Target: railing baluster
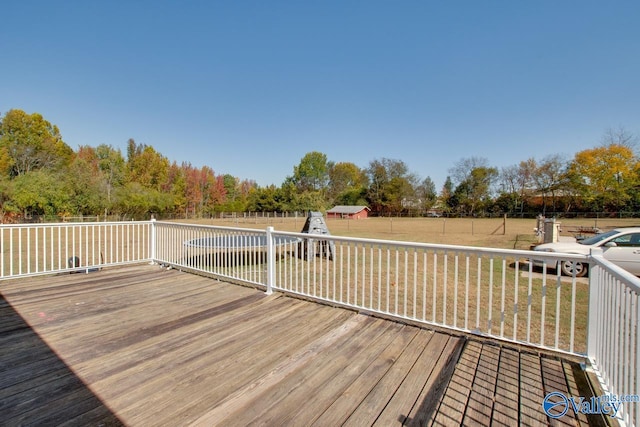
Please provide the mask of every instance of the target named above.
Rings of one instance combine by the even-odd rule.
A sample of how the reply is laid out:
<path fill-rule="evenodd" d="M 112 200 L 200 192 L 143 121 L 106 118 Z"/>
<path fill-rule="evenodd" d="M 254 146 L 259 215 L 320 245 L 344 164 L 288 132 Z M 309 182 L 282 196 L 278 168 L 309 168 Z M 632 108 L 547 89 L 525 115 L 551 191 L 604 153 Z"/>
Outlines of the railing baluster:
<path fill-rule="evenodd" d="M 464 312 L 464 329 L 467 330 L 469 329 L 468 325 L 469 315 L 469 297 L 470 275 L 469 271 L 470 261 L 470 257 L 469 253 L 465 253 L 465 279 Z"/>
<path fill-rule="evenodd" d="M 362 263 L 361 274 L 362 278 L 361 291 L 361 304 L 363 307 L 366 306 L 366 251 L 366 247 L 363 243 L 362 248 Z"/>
<path fill-rule="evenodd" d="M 14 229 L 10 227 L 10 235 L 9 239 L 10 243 L 10 276 L 14 276 L 14 257 L 11 255 L 14 254 L 14 232 L 13 234 Z M 18 261 L 19 263 L 21 259 L 21 256 L 19 252 L 19 256 Z M 18 230 L 19 234 L 21 231 L 19 228 Z"/>
<path fill-rule="evenodd" d="M 390 277 L 391 271 L 391 265 L 390 261 L 391 259 L 391 255 L 389 247 L 385 246 L 386 250 L 386 269 L 385 267 L 386 273 L 386 307 L 385 311 L 390 314 L 390 296 L 391 288 L 390 290 L 391 281 Z"/>
<path fill-rule="evenodd" d="M 446 250 L 443 255 L 443 279 L 442 283 L 443 289 L 442 317 L 442 325 L 447 325 L 447 308 L 448 286 L 448 254 Z"/>
<path fill-rule="evenodd" d="M 477 260 L 477 288 L 476 299 L 477 297 L 476 306 L 476 325 L 475 329 L 479 331 L 481 327 L 480 322 L 480 314 L 482 305 L 481 304 L 481 289 L 482 271 L 481 267 L 482 261 L 482 257 L 478 255 Z"/>
<path fill-rule="evenodd" d="M 418 294 L 418 253 L 417 249 L 413 249 L 413 291 L 412 293 L 413 299 L 412 303 L 413 309 L 412 317 L 415 319 L 417 315 L 417 306 L 418 302 L 417 298 Z"/>
<path fill-rule="evenodd" d="M 571 285 L 571 299 L 570 303 L 571 307 L 570 335 L 569 352 L 574 353 L 575 335 L 575 331 L 576 325 L 575 321 L 576 309 L 577 287 L 577 279 L 573 278 Z"/>
<path fill-rule="evenodd" d="M 634 320 L 635 332 L 633 335 L 635 339 L 635 347 L 633 352 L 633 356 L 631 359 L 635 365 L 635 369 L 633 371 L 635 384 L 629 388 L 631 394 L 640 395 L 640 353 L 640 334 L 639 330 L 640 314 L 640 297 L 638 293 L 634 291 L 635 297 L 635 301 Z M 636 426 L 640 426 L 640 409 L 638 405 L 634 405 L 634 423 Z"/>
<path fill-rule="evenodd" d="M 90 265 L 95 265 L 97 264 L 96 257 L 95 248 L 96 250 L 95 245 L 91 244 L 91 261 Z M 95 226 L 91 226 L 91 242 L 95 242 L 95 231 L 96 227 Z M 89 239 L 87 236 L 87 247 L 89 244 Z"/>
<path fill-rule="evenodd" d="M 18 261 L 18 272 L 21 276 L 23 272 L 22 266 L 23 264 L 22 243 L 22 240 L 23 230 L 20 229 L 18 235 L 19 240 L 18 243 L 19 258 Z"/>
<path fill-rule="evenodd" d="M 506 286 L 506 258 L 502 256 L 501 273 L 502 273 L 501 280 L 501 296 L 500 319 L 500 337 L 504 337 L 505 319 L 505 302 L 506 294 L 505 290 Z"/>
<path fill-rule="evenodd" d="M 555 337 L 554 346 L 557 350 L 559 347 L 559 339 L 560 323 L 560 319 L 561 311 L 560 313 L 561 303 L 561 278 L 558 274 L 556 284 L 556 303 L 555 322 Z M 573 278 L 575 281 L 575 274 Z"/>
<path fill-rule="evenodd" d="M 409 281 L 408 274 L 408 251 L 406 248 L 404 251 L 404 264 L 402 284 L 403 284 L 403 316 L 407 318 L 408 292 Z M 398 282 L 398 289 L 400 285 Z"/>
<path fill-rule="evenodd" d="M 514 292 L 513 313 L 513 317 L 512 321 L 513 323 L 512 340 L 517 340 L 517 335 L 518 313 L 519 309 L 518 305 L 519 291 L 519 287 L 520 265 L 519 260 L 516 259 L 515 263 L 514 274 Z"/>
<path fill-rule="evenodd" d="M 458 320 L 457 318 L 458 316 L 457 312 L 458 308 L 458 296 L 459 266 L 459 254 L 460 253 L 456 252 L 454 258 L 454 292 L 453 315 L 453 328 L 457 328 Z"/>
<path fill-rule="evenodd" d="M 622 390 L 629 390 L 630 381 L 629 376 L 629 363 L 626 362 L 630 360 L 630 351 L 632 327 L 629 316 L 631 313 L 631 295 L 630 290 L 625 287 L 623 288 L 624 295 L 624 306 L 623 324 L 624 322 L 623 345 L 620 357 L 620 362 L 622 369 L 622 380 L 621 382 Z M 625 422 L 629 423 L 628 413 L 625 412 Z"/>
<path fill-rule="evenodd" d="M 433 267 L 432 294 L 432 322 L 436 324 L 437 302 L 437 282 L 438 284 L 437 275 L 438 264 L 437 259 L 437 253 L 435 250 L 433 253 L 433 264 L 432 269 Z"/>
<path fill-rule="evenodd" d="M 57 270 L 60 270 L 64 268 L 62 260 L 63 258 L 63 250 L 62 252 L 63 243 L 65 243 L 65 248 L 66 246 L 66 242 L 64 242 L 63 237 L 63 232 L 62 234 L 63 228 L 65 231 L 67 230 L 62 227 L 58 227 L 58 252 L 57 250 L 58 256 L 58 265 Z"/>
<path fill-rule="evenodd" d="M 369 245 L 369 250 L 370 254 L 369 259 L 369 298 L 369 306 L 374 308 L 374 298 L 373 300 L 374 294 L 374 249 L 373 245 Z"/>
<path fill-rule="evenodd" d="M 527 297 L 527 315 L 526 338 L 526 342 L 531 342 L 531 335 L 532 315 L 533 293 L 532 295 L 533 275 L 533 263 L 531 259 L 529 261 L 529 271 Z"/>
<path fill-rule="evenodd" d="M 395 254 L 395 263 L 393 267 L 394 275 L 394 309 L 393 314 L 396 315 L 398 314 L 399 296 L 399 289 L 400 285 L 399 280 L 399 253 L 396 249 Z"/>
<path fill-rule="evenodd" d="M 378 247 L 378 307 L 378 311 L 381 311 L 382 295 L 382 257 L 383 259 L 382 252 L 382 248 L 379 244 Z"/>
<path fill-rule="evenodd" d="M 428 251 L 424 249 L 423 256 L 423 263 L 424 269 L 423 278 L 423 282 L 422 299 L 423 297 L 422 306 L 422 320 L 427 321 L 427 312 L 426 314 L 427 306 L 427 296 L 428 274 L 429 273 L 428 266 Z"/>
<path fill-rule="evenodd" d="M 0 229 L 0 277 L 4 277 L 6 275 L 5 266 L 5 237 L 4 239 L 5 233 L 5 229 Z"/>
<path fill-rule="evenodd" d="M 622 380 L 621 349 L 623 347 L 624 337 L 623 319 L 618 317 L 616 324 L 614 326 L 614 347 L 617 351 L 612 354 L 614 369 L 613 383 L 617 385 L 621 384 Z M 615 303 L 614 307 L 616 307 L 619 315 L 623 302 L 623 287 L 617 282 L 615 288 L 616 289 L 615 296 Z M 617 387 L 613 389 L 615 394 L 621 394 Z"/>
<path fill-rule="evenodd" d="M 354 284 L 353 285 L 354 291 L 353 300 L 353 304 L 357 306 L 358 296 L 358 264 L 359 266 L 358 257 L 358 245 L 354 243 L 354 276 L 353 274 L 354 279 L 349 281 Z M 351 277 L 350 274 L 349 277 Z"/>
<path fill-rule="evenodd" d="M 487 331 L 488 335 L 492 335 L 493 306 L 493 296 L 494 278 L 493 280 L 494 272 L 493 268 L 494 266 L 494 260 L 492 256 L 489 256 L 489 289 L 488 291 L 489 295 L 488 308 Z"/>
<path fill-rule="evenodd" d="M 347 244 L 346 249 L 347 247 L 346 261 L 347 265 L 346 266 L 346 303 L 351 305 L 351 282 L 352 284 L 351 277 L 351 244 Z"/>
<path fill-rule="evenodd" d="M 38 273 L 40 271 L 39 268 L 39 228 L 34 228 L 35 243 L 35 247 L 34 251 L 35 253 L 35 257 L 34 264 L 35 264 L 34 268 L 34 272 Z"/>
<path fill-rule="evenodd" d="M 546 304 L 547 280 L 546 268 L 548 267 L 544 263 L 543 270 L 543 275 L 542 290 L 541 303 L 540 336 L 540 340 L 539 345 L 544 346 L 545 345 L 544 336 L 545 336 Z"/>

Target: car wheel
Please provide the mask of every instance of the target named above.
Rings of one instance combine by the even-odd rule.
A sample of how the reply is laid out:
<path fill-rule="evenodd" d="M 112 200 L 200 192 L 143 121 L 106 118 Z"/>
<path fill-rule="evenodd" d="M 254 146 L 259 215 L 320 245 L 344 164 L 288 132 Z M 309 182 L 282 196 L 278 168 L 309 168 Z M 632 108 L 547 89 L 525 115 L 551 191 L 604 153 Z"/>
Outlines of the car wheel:
<path fill-rule="evenodd" d="M 575 261 L 576 262 L 568 261 L 561 261 L 561 270 L 563 274 L 569 276 L 573 276 L 575 268 L 575 273 L 576 277 L 584 277 L 587 273 L 588 268 L 586 264 L 581 262 Z"/>

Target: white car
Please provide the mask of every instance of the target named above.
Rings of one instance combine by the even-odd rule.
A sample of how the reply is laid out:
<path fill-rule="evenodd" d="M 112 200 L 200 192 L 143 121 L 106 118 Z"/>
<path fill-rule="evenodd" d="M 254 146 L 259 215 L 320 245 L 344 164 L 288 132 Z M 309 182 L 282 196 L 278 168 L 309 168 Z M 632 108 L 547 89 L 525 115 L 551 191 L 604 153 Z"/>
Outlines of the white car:
<path fill-rule="evenodd" d="M 535 251 L 542 251 L 585 255 L 590 253 L 591 248 L 602 248 L 604 258 L 637 276 L 640 276 L 640 227 L 630 227 L 628 228 L 620 228 L 596 235 L 590 238 L 574 242 L 561 242 L 547 243 L 539 245 L 534 248 Z M 559 263 L 563 274 L 572 276 L 574 267 L 576 276 L 582 277 L 587 274 L 588 265 L 580 262 L 566 261 Z"/>

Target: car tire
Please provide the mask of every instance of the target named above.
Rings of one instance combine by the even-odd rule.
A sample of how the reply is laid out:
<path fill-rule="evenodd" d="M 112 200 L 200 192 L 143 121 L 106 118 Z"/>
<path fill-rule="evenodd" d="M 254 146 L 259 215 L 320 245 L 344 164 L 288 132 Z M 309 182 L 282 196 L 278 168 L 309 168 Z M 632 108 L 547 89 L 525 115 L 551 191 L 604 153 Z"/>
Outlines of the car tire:
<path fill-rule="evenodd" d="M 575 273 L 576 277 L 582 277 L 586 276 L 588 269 L 588 265 L 585 263 L 577 261 L 571 262 L 573 261 L 561 261 L 561 270 L 563 275 L 569 276 L 573 276 L 575 268 Z"/>

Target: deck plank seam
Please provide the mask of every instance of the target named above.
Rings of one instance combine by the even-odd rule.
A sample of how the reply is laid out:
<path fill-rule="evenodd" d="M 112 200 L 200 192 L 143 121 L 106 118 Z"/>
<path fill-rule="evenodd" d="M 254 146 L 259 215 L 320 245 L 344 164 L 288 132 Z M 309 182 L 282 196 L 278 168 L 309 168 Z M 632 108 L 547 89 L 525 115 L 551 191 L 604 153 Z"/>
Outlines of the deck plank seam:
<path fill-rule="evenodd" d="M 458 420 L 453 422 L 461 423 L 464 418 L 465 412 L 468 407 L 468 401 L 470 390 L 470 386 L 474 378 L 469 379 L 462 372 L 472 368 L 474 373 L 479 358 L 478 343 L 471 340 L 464 340 L 459 358 L 449 379 L 445 389 L 430 421 L 434 425 L 449 425 L 450 423 L 445 421 L 451 416 L 447 414 L 449 407 L 449 401 L 456 403 L 458 407 L 463 407 L 460 411 Z M 454 389 L 453 384 L 463 384 L 468 382 L 469 386 L 463 387 L 463 391 Z"/>

